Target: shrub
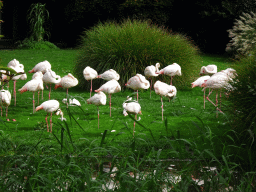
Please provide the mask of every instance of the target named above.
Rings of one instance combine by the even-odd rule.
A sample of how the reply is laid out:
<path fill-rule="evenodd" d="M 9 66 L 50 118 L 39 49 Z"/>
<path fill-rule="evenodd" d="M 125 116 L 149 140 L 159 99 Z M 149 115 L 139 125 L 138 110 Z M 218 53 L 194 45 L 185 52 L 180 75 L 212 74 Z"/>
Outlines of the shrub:
<path fill-rule="evenodd" d="M 60 49 L 57 46 L 52 43 L 48 41 L 34 41 L 27 38 L 21 42 L 18 42 L 18 44 L 19 44 L 17 48 L 20 49 L 32 49 L 43 50 L 56 49 Z"/>
<path fill-rule="evenodd" d="M 175 34 L 165 29 L 156 26 L 145 21 L 132 20 L 127 20 L 119 24 L 112 22 L 108 22 L 104 24 L 100 23 L 90 30 L 85 31 L 81 37 L 80 51 L 75 62 L 74 74 L 81 80 L 79 86 L 82 88 L 89 88 L 89 83 L 86 84 L 82 72 L 85 67 L 89 66 L 95 69 L 100 74 L 109 69 L 112 68 L 120 74 L 120 82 L 122 86 L 127 82 L 129 78 L 139 73 L 144 75 L 144 68 L 149 65 L 155 65 L 157 62 L 161 63 L 161 68 L 173 63 L 178 63 L 181 67 L 183 76 L 174 78 L 174 85 L 179 87 L 190 86 L 191 79 L 195 73 L 195 65 L 198 61 L 197 49 L 187 38 L 179 34 Z M 97 79 L 98 87 L 103 81 Z M 163 76 L 159 77 L 164 78 Z"/>
<path fill-rule="evenodd" d="M 256 128 L 255 124 L 256 120 L 256 102 L 255 104 L 256 96 L 256 49 L 254 49 L 249 55 L 244 57 L 237 61 L 236 69 L 238 75 L 232 84 L 234 88 L 230 95 L 229 99 L 232 103 L 234 112 L 234 130 L 240 135 L 239 142 L 248 144 L 247 147 L 254 147 L 254 154 L 256 150 L 255 138 Z"/>
<path fill-rule="evenodd" d="M 242 16 L 240 16 L 240 19 L 237 19 L 234 24 L 233 28 L 228 30 L 229 36 L 231 39 L 229 43 L 227 44 L 226 51 L 230 52 L 232 51 L 236 53 L 237 54 L 248 54 L 250 50 L 255 47 L 256 39 L 256 14 L 252 12 L 250 14 L 248 13 L 242 13 Z"/>

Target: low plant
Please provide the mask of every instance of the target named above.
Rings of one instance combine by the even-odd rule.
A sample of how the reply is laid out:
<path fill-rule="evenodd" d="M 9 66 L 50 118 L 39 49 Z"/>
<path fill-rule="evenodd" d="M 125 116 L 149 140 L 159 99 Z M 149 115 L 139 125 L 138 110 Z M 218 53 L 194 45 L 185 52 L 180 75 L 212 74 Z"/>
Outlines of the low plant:
<path fill-rule="evenodd" d="M 236 55 L 243 54 L 247 54 L 255 47 L 256 39 L 256 14 L 252 12 L 248 13 L 242 13 L 242 15 L 235 22 L 233 28 L 228 30 L 229 36 L 231 39 L 229 43 L 227 44 L 226 51 L 231 52 L 235 52 Z"/>
<path fill-rule="evenodd" d="M 19 49 L 31 49 L 40 50 L 44 50 L 59 49 L 57 46 L 52 43 L 48 41 L 35 41 L 29 38 L 27 38 L 22 41 L 17 42 L 18 46 L 16 47 Z"/>
<path fill-rule="evenodd" d="M 74 74 L 81 80 L 79 85 L 82 89 L 88 85 L 85 80 L 82 72 L 85 67 L 89 66 L 95 69 L 100 74 L 111 68 L 117 71 L 121 77 L 119 81 L 121 85 L 124 85 L 128 80 L 130 78 L 138 73 L 144 75 L 144 69 L 149 65 L 155 65 L 158 61 L 161 65 L 160 68 L 162 68 L 173 63 L 177 63 L 181 66 L 182 76 L 174 78 L 174 85 L 180 88 L 184 88 L 184 86 L 190 86 L 191 78 L 198 73 L 195 70 L 196 66 L 199 62 L 198 51 L 194 45 L 185 37 L 179 34 L 175 34 L 168 30 L 149 23 L 145 21 L 130 20 L 126 20 L 119 24 L 114 22 L 101 23 L 89 30 L 85 31 L 81 37 L 81 43 L 79 53 L 75 62 Z M 102 83 L 102 81 L 97 81 L 99 87 Z M 160 78 L 165 78 L 165 76 L 161 76 Z"/>

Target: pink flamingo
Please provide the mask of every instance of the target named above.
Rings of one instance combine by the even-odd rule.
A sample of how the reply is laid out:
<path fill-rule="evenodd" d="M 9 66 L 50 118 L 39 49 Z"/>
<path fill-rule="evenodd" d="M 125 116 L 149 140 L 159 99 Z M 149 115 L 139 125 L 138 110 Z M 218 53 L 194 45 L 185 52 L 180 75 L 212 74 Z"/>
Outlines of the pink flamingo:
<path fill-rule="evenodd" d="M 159 72 L 160 63 L 156 63 L 155 67 L 154 65 L 147 66 L 144 71 L 144 75 L 147 77 L 149 77 L 151 81 L 150 84 L 150 99 L 151 97 L 151 93 L 152 81 L 152 77 L 155 77 L 159 75 L 160 74 L 156 74 L 156 72 Z"/>
<path fill-rule="evenodd" d="M 169 65 L 162 69 L 158 72 L 155 73 L 157 74 L 161 74 L 171 76 L 171 83 L 170 83 L 172 86 L 172 80 L 173 76 L 177 75 L 179 76 L 183 75 L 181 73 L 181 69 L 180 65 L 176 64 L 178 63 L 174 63 L 170 65 Z"/>
<path fill-rule="evenodd" d="M 91 98 L 92 88 L 92 80 L 98 77 L 98 75 L 97 71 L 88 66 L 83 70 L 84 79 L 85 78 L 87 80 L 91 80 L 90 96 Z"/>

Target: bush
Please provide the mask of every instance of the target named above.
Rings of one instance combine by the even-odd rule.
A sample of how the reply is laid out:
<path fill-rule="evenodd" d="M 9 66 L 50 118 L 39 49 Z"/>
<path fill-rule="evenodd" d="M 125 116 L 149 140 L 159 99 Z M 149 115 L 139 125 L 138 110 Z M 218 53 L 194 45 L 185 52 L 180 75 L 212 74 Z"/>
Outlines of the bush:
<path fill-rule="evenodd" d="M 236 70 L 238 75 L 232 84 L 234 88 L 230 95 L 229 99 L 232 103 L 234 112 L 234 130 L 240 135 L 238 139 L 239 143 L 246 143 L 248 148 L 254 148 L 251 152 L 256 151 L 256 145 L 255 141 L 256 128 L 255 124 L 256 120 L 256 77 L 256 49 L 249 54 L 249 55 L 244 57 L 237 61 Z"/>
<path fill-rule="evenodd" d="M 43 50 L 56 49 L 60 49 L 57 46 L 52 43 L 48 41 L 34 41 L 27 38 L 21 42 L 18 42 L 19 44 L 17 48 L 20 49 L 32 49 Z"/>
<path fill-rule="evenodd" d="M 240 19 L 236 20 L 234 24 L 233 28 L 228 30 L 229 34 L 229 36 L 231 39 L 229 43 L 227 44 L 226 51 L 229 52 L 233 52 L 236 54 L 248 54 L 250 50 L 255 47 L 256 39 L 256 14 L 252 12 L 250 14 L 248 13 L 242 13 L 242 16 L 240 16 Z"/>
<path fill-rule="evenodd" d="M 129 78 L 139 73 L 144 75 L 144 68 L 149 65 L 155 65 L 157 62 L 161 63 L 161 68 L 162 68 L 175 62 L 181 66 L 183 76 L 174 78 L 173 84 L 178 87 L 190 86 L 191 78 L 196 74 L 195 67 L 199 60 L 196 47 L 185 37 L 179 34 L 174 34 L 169 31 L 151 24 L 145 21 L 132 20 L 127 20 L 119 24 L 112 22 L 108 22 L 104 24 L 100 23 L 90 30 L 85 31 L 81 37 L 80 51 L 75 62 L 74 74 L 81 80 L 79 86 L 82 88 L 89 88 L 89 83 L 86 83 L 82 72 L 85 67 L 89 66 L 95 69 L 100 74 L 109 69 L 112 68 L 118 72 L 121 77 L 119 81 L 123 85 L 127 82 Z M 97 86 L 101 85 L 104 81 L 97 80 Z M 168 76 L 168 82 L 171 80 Z M 159 78 L 166 78 L 162 76 Z"/>

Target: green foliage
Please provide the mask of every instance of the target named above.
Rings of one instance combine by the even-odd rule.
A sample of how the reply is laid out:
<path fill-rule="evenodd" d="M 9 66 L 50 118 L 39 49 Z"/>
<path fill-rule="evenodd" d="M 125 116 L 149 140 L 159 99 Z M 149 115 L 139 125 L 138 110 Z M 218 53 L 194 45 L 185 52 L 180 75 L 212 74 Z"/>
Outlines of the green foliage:
<path fill-rule="evenodd" d="M 19 44 L 17 48 L 20 49 L 29 49 L 42 50 L 59 49 L 57 46 L 52 43 L 48 41 L 35 41 L 27 38 L 21 42 L 18 42 Z"/>
<path fill-rule="evenodd" d="M 237 19 L 234 24 L 233 28 L 228 30 L 229 34 L 230 39 L 231 37 L 230 43 L 227 44 L 226 52 L 227 51 L 236 51 L 237 54 L 247 54 L 255 47 L 256 39 L 256 14 L 252 12 L 250 14 L 248 13 L 242 13 L 242 16 L 240 16 L 240 19 Z"/>
<path fill-rule="evenodd" d="M 256 128 L 255 124 L 256 122 L 256 102 L 255 104 L 256 96 L 256 49 L 249 54 L 249 55 L 244 57 L 237 62 L 235 68 L 238 74 L 235 80 L 232 84 L 234 88 L 230 95 L 230 101 L 232 102 L 234 113 L 234 130 L 239 134 L 239 142 L 247 144 L 247 147 L 252 148 L 252 152 L 255 156 L 256 146 L 255 140 Z"/>
<path fill-rule="evenodd" d="M 49 13 L 47 9 L 45 8 L 45 4 L 37 3 L 30 5 L 29 15 L 28 13 L 28 19 L 31 26 L 31 39 L 35 41 L 43 41 L 45 33 L 49 38 L 49 33 L 44 30 L 44 24 L 49 17 Z"/>
<path fill-rule="evenodd" d="M 180 88 L 186 86 L 190 86 L 191 78 L 197 73 L 196 69 L 196 65 L 199 61 L 197 50 L 189 40 L 180 34 L 174 34 L 162 28 L 160 28 L 145 21 L 127 20 L 119 24 L 112 22 L 108 22 L 104 24 L 100 23 L 90 30 L 85 31 L 81 39 L 81 44 L 79 54 L 75 62 L 75 74 L 80 80 L 79 86 L 83 88 L 87 86 L 82 72 L 85 67 L 89 66 L 95 69 L 100 74 L 109 69 L 112 68 L 120 74 L 120 82 L 122 85 L 126 83 L 129 78 L 139 73 L 143 75 L 145 67 L 149 65 L 154 65 L 158 62 L 160 63 L 162 68 L 173 63 L 177 63 L 181 66 L 182 76 L 174 79 L 174 85 Z M 99 86 L 101 81 L 97 81 Z"/>
<path fill-rule="evenodd" d="M 4 2 L 0 1 L 0 9 L 2 9 L 3 3 Z M 5 36 L 1 35 L 0 34 L 0 39 Z M 3 22 L 1 19 L 0 21 L 0 25 L 2 21 Z"/>

